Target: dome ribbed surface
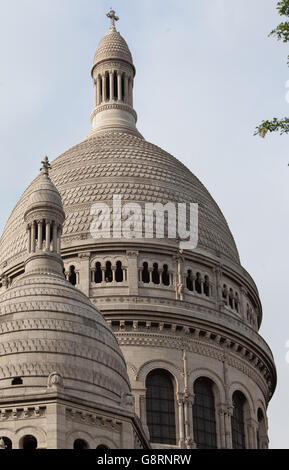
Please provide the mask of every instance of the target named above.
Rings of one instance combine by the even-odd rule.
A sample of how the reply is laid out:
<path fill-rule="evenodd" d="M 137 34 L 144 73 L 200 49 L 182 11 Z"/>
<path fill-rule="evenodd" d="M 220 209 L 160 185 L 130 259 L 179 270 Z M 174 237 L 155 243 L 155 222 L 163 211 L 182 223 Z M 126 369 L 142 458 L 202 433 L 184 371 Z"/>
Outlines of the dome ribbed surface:
<path fill-rule="evenodd" d="M 115 31 L 109 31 L 102 39 L 99 44 L 94 58 L 94 65 L 95 65 L 104 60 L 111 59 L 120 59 L 128 62 L 133 65 L 133 61 L 131 53 L 128 46 L 126 42 L 119 32 Z"/>
<path fill-rule="evenodd" d="M 5 361 L 0 364 L 0 382 L 20 375 L 29 386 L 29 377 L 38 378 L 37 387 L 46 387 L 48 376 L 56 371 L 63 377 L 65 389 L 71 395 L 80 395 L 92 401 L 117 405 L 121 403 L 122 395 L 131 392 L 124 359 L 114 335 L 102 316 L 83 293 L 75 288 L 63 277 L 40 272 L 33 275 L 26 275 L 14 281 L 13 285 L 0 296 L 0 357 L 5 356 Z"/>
<path fill-rule="evenodd" d="M 115 194 L 122 195 L 123 202 L 133 201 L 142 204 L 146 202 L 158 203 L 176 202 L 199 203 L 199 248 L 207 253 L 239 263 L 239 256 L 234 240 L 224 216 L 216 203 L 201 182 L 178 160 L 160 148 L 138 137 L 126 133 L 108 132 L 89 139 L 72 148 L 52 162 L 51 178 L 61 195 L 66 217 L 63 233 L 63 240 L 72 246 L 81 244 L 81 240 L 91 239 L 90 228 L 93 217 L 90 213 L 92 204 L 99 202 L 111 202 Z M 16 264 L 24 259 L 26 244 L 26 233 L 23 215 L 27 207 L 27 202 L 33 185 L 26 191 L 13 211 L 7 224 L 0 242 L 0 264 L 7 260 L 9 264 Z"/>

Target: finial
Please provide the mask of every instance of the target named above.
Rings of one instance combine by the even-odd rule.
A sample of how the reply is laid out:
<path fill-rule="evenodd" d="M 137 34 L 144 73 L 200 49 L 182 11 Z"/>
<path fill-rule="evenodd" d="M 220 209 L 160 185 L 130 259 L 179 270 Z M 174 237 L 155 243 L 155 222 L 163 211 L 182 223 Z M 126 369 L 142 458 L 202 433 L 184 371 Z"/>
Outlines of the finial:
<path fill-rule="evenodd" d="M 110 30 L 115 31 L 116 31 L 115 24 L 115 22 L 119 20 L 119 18 L 120 17 L 116 16 L 116 12 L 111 8 L 110 12 L 106 15 L 111 21 Z"/>
<path fill-rule="evenodd" d="M 50 168 L 51 170 L 51 164 L 50 166 L 49 160 L 47 156 L 45 156 L 43 161 L 41 162 L 43 166 L 42 167 L 40 170 L 41 172 L 41 174 L 47 175 L 48 177 L 49 173 Z"/>

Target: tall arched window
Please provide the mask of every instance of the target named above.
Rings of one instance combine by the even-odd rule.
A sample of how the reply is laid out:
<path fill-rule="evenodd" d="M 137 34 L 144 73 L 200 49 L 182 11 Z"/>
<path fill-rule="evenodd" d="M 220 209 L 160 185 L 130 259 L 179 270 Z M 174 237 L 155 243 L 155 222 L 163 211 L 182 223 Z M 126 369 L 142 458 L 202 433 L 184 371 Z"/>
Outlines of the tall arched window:
<path fill-rule="evenodd" d="M 197 293 L 202 294 L 202 290 L 201 275 L 200 273 L 197 273 L 195 283 L 195 288 Z"/>
<path fill-rule="evenodd" d="M 158 263 L 154 263 L 153 266 L 152 279 L 153 283 L 157 285 L 160 284 L 160 276 L 158 268 Z"/>
<path fill-rule="evenodd" d="M 193 419 L 194 439 L 198 449 L 217 449 L 217 443 L 216 421 L 215 402 L 213 388 L 214 384 L 210 379 L 204 378 L 200 378 L 195 381 L 194 388 L 195 399 L 193 407 Z"/>
<path fill-rule="evenodd" d="M 168 286 L 170 286 L 170 276 L 168 270 L 168 266 L 166 263 L 163 267 L 162 277 L 162 281 L 163 285 Z"/>
<path fill-rule="evenodd" d="M 267 448 L 267 436 L 265 420 L 263 412 L 260 407 L 257 414 L 258 420 L 257 439 L 257 445 L 258 449 L 263 449 Z"/>
<path fill-rule="evenodd" d="M 111 283 L 113 279 L 112 269 L 112 265 L 110 261 L 107 261 L 106 264 L 105 276 L 105 280 L 107 283 Z"/>
<path fill-rule="evenodd" d="M 23 437 L 20 442 L 20 449 L 29 450 L 33 450 L 37 449 L 37 444 L 38 446 L 37 440 L 34 436 L 30 435 L 27 435 Z"/>
<path fill-rule="evenodd" d="M 233 449 L 246 449 L 245 438 L 244 414 L 244 407 L 246 400 L 245 396 L 240 392 L 238 391 L 233 394 L 233 405 L 232 428 L 232 439 Z"/>
<path fill-rule="evenodd" d="M 95 278 L 95 283 L 99 284 L 102 283 L 103 279 L 103 277 L 101 263 L 99 262 L 96 263 Z"/>
<path fill-rule="evenodd" d="M 74 286 L 75 286 L 77 282 L 77 278 L 75 270 L 75 266 L 70 266 L 69 271 L 69 273 L 68 278 L 70 283 Z"/>
<path fill-rule="evenodd" d="M 191 270 L 188 270 L 187 275 L 186 282 L 186 286 L 189 291 L 193 291 L 193 287 L 192 272 Z"/>
<path fill-rule="evenodd" d="M 146 381 L 146 389 L 147 387 L 146 398 L 147 424 L 150 432 L 150 439 L 152 443 L 176 445 L 175 405 L 174 392 L 173 378 L 169 372 L 161 369 L 156 369 L 149 374 Z"/>
<path fill-rule="evenodd" d="M 2 439 L 3 442 L 5 447 L 5 450 L 12 450 L 12 441 L 7 437 L 0 437 L 0 441 Z"/>
<path fill-rule="evenodd" d="M 113 77 L 113 99 L 116 101 L 118 97 L 118 85 L 117 72 L 114 72 Z"/>
<path fill-rule="evenodd" d="M 145 283 L 149 283 L 150 281 L 150 275 L 148 267 L 148 263 L 146 262 L 143 263 L 142 278 L 142 282 Z"/>
<path fill-rule="evenodd" d="M 88 443 L 85 440 L 79 439 L 75 440 L 74 443 L 73 448 L 76 450 L 84 450 L 89 449 Z"/>
<path fill-rule="evenodd" d="M 204 293 L 208 298 L 210 295 L 210 282 L 209 277 L 207 274 L 204 279 Z"/>
<path fill-rule="evenodd" d="M 116 269 L 115 278 L 116 282 L 123 282 L 123 278 L 124 278 L 123 274 L 122 263 L 121 261 L 117 261 L 116 265 Z"/>

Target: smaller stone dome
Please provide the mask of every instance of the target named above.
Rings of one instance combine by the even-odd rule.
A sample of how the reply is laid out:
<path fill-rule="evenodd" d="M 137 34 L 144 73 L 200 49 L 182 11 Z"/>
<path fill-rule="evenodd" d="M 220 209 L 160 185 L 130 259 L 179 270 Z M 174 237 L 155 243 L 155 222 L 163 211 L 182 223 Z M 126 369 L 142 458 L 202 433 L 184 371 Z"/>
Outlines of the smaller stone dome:
<path fill-rule="evenodd" d="M 25 218 L 30 214 L 41 211 L 45 208 L 46 211 L 52 211 L 57 213 L 61 215 L 62 223 L 65 219 L 65 215 L 63 209 L 62 200 L 60 194 L 55 186 L 50 179 L 47 171 L 51 168 L 47 157 L 45 157 L 42 163 L 43 165 L 41 172 L 34 182 L 32 186 L 32 190 L 28 199 L 27 209 L 25 213 Z"/>
<path fill-rule="evenodd" d="M 116 30 L 110 29 L 107 34 L 103 37 L 98 46 L 94 59 L 94 66 L 105 60 L 109 59 L 109 60 L 113 59 L 126 61 L 133 66 L 133 61 L 131 53 L 127 44 L 123 37 Z"/>

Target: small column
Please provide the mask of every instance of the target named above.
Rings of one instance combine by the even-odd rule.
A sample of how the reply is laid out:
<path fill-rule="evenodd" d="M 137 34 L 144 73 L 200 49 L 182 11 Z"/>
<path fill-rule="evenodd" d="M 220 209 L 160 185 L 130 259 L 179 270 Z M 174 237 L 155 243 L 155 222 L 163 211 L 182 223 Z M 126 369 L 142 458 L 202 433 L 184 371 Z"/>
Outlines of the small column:
<path fill-rule="evenodd" d="M 61 254 L 61 241 L 62 229 L 59 225 L 57 232 L 57 253 L 60 254 Z"/>
<path fill-rule="evenodd" d="M 137 276 L 138 264 L 138 258 L 139 252 L 135 251 L 129 251 L 127 252 L 127 256 L 128 266 L 127 264 L 128 272 L 128 283 L 129 295 L 138 295 L 138 280 Z"/>
<path fill-rule="evenodd" d="M 28 253 L 31 253 L 31 225 L 28 225 L 27 229 L 28 239 Z"/>
<path fill-rule="evenodd" d="M 225 418 L 225 427 L 226 445 L 226 449 L 232 449 L 232 420 L 233 409 L 229 408 L 231 409 L 227 409 L 224 416 Z"/>
<path fill-rule="evenodd" d="M 125 75 L 124 87 L 125 91 L 124 96 L 124 101 L 125 103 L 129 103 L 129 92 L 128 81 L 128 77 L 129 76 Z"/>
<path fill-rule="evenodd" d="M 103 87 L 102 85 L 103 93 L 103 97 L 102 101 L 105 102 L 106 102 L 107 96 L 106 78 L 106 74 L 105 73 L 102 77 Z"/>
<path fill-rule="evenodd" d="M 97 87 L 97 80 L 94 80 L 94 106 L 96 107 L 98 103 L 98 95 L 97 90 L 98 92 Z"/>
<path fill-rule="evenodd" d="M 129 103 L 132 107 L 133 105 L 133 81 L 131 78 L 129 81 Z"/>
<path fill-rule="evenodd" d="M 185 448 L 185 441 L 184 422 L 184 400 L 182 394 L 178 394 L 177 399 L 178 410 L 179 422 L 179 446 L 181 449 Z"/>
<path fill-rule="evenodd" d="M 53 226 L 53 252 L 57 253 L 57 233 L 58 229 L 56 224 L 54 221 Z"/>
<path fill-rule="evenodd" d="M 114 79 L 113 72 L 109 72 L 109 76 L 110 92 L 110 101 L 113 101 L 114 95 Z"/>
<path fill-rule="evenodd" d="M 101 93 L 101 79 L 98 75 L 97 80 L 97 106 L 101 104 L 102 100 Z"/>
<path fill-rule="evenodd" d="M 51 242 L 50 237 L 51 227 L 51 223 L 52 222 L 48 221 L 46 223 L 46 251 L 49 252 L 50 252 L 50 248 Z"/>
<path fill-rule="evenodd" d="M 33 253 L 35 252 L 36 238 L 36 226 L 35 222 L 32 222 L 31 229 L 31 252 Z"/>
<path fill-rule="evenodd" d="M 217 408 L 218 417 L 219 423 L 219 433 L 217 433 L 217 437 L 219 434 L 219 445 L 221 449 L 226 449 L 226 439 L 225 420 L 225 409 L 224 405 L 219 405 Z"/>
<path fill-rule="evenodd" d="M 38 249 L 41 250 L 42 250 L 43 238 L 43 223 L 42 221 L 38 221 Z"/>
<path fill-rule="evenodd" d="M 121 78 L 121 74 L 119 71 L 117 75 L 118 92 L 118 101 L 122 101 L 122 93 Z"/>
<path fill-rule="evenodd" d="M 192 412 L 194 401 L 194 395 L 189 394 L 185 396 L 184 407 L 184 411 L 185 429 L 186 448 L 191 449 L 196 448 L 195 441 L 194 443 L 193 422 L 193 416 Z"/>

